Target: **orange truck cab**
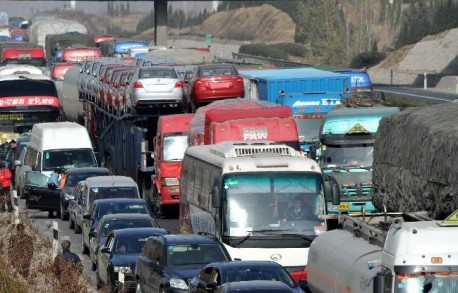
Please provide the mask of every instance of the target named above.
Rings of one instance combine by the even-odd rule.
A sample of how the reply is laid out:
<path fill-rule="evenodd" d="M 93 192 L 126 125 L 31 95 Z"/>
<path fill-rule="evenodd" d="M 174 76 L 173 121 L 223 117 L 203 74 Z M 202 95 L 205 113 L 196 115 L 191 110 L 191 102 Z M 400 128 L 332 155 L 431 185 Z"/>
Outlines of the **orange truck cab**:
<path fill-rule="evenodd" d="M 37 47 L 33 48 L 3 48 L 2 53 L 1 59 L 3 65 L 12 64 L 28 64 L 33 65 L 38 67 L 42 67 L 46 66 L 46 62 L 44 49 L 41 47 Z"/>
<path fill-rule="evenodd" d="M 188 147 L 188 134 L 193 114 L 177 114 L 173 115 L 163 115 L 158 118 L 157 127 L 157 133 L 154 142 L 154 175 L 152 175 L 152 182 L 153 184 L 150 201 L 154 209 L 155 213 L 168 213 L 172 210 L 166 208 L 171 208 L 179 203 L 181 169 L 183 157 L 185 152 Z"/>
<path fill-rule="evenodd" d="M 233 99 L 229 100 L 223 100 L 214 102 L 204 107 L 198 109 L 191 124 L 190 133 L 190 145 L 215 144 L 224 141 L 249 141 L 266 140 L 284 143 L 292 147 L 297 150 L 300 150 L 299 138 L 296 124 L 292 116 L 292 109 L 288 106 L 283 106 L 259 100 Z"/>
<path fill-rule="evenodd" d="M 61 62 L 79 62 L 88 59 L 93 59 L 102 57 L 102 54 L 99 48 L 91 47 L 82 47 L 78 48 L 68 48 L 64 49 L 62 53 Z"/>

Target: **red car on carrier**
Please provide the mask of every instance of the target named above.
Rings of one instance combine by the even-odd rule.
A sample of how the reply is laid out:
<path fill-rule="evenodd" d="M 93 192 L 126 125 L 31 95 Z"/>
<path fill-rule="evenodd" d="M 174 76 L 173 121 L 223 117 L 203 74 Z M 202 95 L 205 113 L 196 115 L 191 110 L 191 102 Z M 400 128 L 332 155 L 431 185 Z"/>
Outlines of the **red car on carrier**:
<path fill-rule="evenodd" d="M 244 83 L 243 79 L 239 74 L 236 68 L 230 64 L 208 64 L 204 65 L 199 65 L 193 73 L 188 72 L 185 76 L 184 80 L 186 85 L 185 90 L 188 101 L 193 110 L 197 107 L 207 104 L 216 100 L 230 98 L 244 97 Z"/>
<path fill-rule="evenodd" d="M 150 201 L 153 207 L 154 213 L 162 212 L 167 214 L 171 211 L 164 208 L 175 205 L 176 207 L 179 202 L 181 169 L 183 157 L 185 152 L 188 147 L 188 134 L 193 114 L 177 114 L 173 115 L 164 115 L 159 117 L 157 127 L 157 133 L 154 142 L 154 168 L 155 172 L 151 179 L 153 183 Z"/>

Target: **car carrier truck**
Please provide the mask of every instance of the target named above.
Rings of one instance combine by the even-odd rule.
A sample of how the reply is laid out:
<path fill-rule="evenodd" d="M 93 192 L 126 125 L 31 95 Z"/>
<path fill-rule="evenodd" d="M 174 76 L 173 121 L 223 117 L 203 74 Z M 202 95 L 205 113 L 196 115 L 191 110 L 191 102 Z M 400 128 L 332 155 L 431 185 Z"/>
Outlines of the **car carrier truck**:
<path fill-rule="evenodd" d="M 458 284 L 458 247 L 455 242 L 458 237 L 458 210 L 443 221 L 435 221 L 427 217 L 426 213 L 419 212 L 411 213 L 385 213 L 366 215 L 341 215 L 342 229 L 330 231 L 321 234 L 315 238 L 309 249 L 307 267 L 307 277 L 308 289 L 313 293 L 324 293 L 357 292 L 378 293 L 457 292 Z"/>
<path fill-rule="evenodd" d="M 291 107 L 297 126 L 302 150 L 309 153 L 312 158 L 315 150 L 319 144 L 319 128 L 322 120 L 328 111 L 342 103 L 342 100 L 349 96 L 351 84 L 349 76 L 312 68 L 296 68 L 292 69 L 241 70 L 240 73 L 245 78 L 246 90 L 246 97 L 252 99 L 257 99 Z"/>

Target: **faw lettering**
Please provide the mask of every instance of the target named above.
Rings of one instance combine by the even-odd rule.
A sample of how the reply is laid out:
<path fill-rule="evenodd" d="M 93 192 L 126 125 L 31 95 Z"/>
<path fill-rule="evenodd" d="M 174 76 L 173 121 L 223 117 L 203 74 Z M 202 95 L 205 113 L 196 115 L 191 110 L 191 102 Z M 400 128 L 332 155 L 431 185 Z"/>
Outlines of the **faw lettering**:
<path fill-rule="evenodd" d="M 248 128 L 243 128 L 243 135 L 244 141 L 253 140 L 266 140 L 268 136 L 268 131 L 266 127 L 246 127 Z"/>

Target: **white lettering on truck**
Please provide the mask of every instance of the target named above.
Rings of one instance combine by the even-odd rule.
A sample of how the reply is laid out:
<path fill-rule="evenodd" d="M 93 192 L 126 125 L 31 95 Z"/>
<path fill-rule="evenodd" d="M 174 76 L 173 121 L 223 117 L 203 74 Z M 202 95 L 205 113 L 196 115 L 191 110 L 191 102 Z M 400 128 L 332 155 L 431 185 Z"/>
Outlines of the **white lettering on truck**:
<path fill-rule="evenodd" d="M 321 99 L 321 103 L 320 101 L 297 101 L 291 106 L 294 107 L 315 106 L 326 105 L 337 105 L 341 104 L 341 103 L 340 99 Z"/>
<path fill-rule="evenodd" d="M 266 140 L 268 136 L 268 131 L 266 127 L 247 127 L 242 129 L 243 131 L 243 137 L 244 141 L 253 140 Z"/>

